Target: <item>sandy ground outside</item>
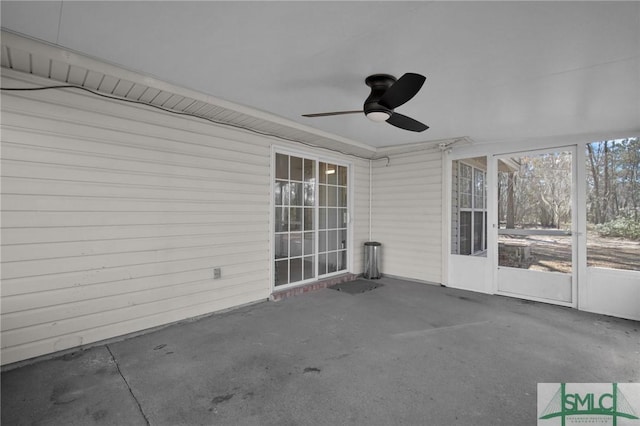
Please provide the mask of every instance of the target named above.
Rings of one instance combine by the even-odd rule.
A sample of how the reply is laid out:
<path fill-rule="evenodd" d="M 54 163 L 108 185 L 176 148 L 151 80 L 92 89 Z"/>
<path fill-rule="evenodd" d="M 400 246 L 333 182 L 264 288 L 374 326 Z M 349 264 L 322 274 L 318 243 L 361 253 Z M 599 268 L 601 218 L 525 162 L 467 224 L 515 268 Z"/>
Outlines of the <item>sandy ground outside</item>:
<path fill-rule="evenodd" d="M 536 235 L 524 237 L 509 236 L 501 235 L 498 242 L 507 245 L 527 245 L 530 249 L 530 257 L 519 265 L 502 261 L 500 266 L 505 266 L 525 268 L 533 270 L 563 272 L 567 273 L 572 271 L 571 250 L 571 236 L 552 236 Z M 594 232 L 588 232 L 587 239 L 587 264 L 591 267 L 597 267 L 640 271 L 640 241 L 633 241 L 620 238 L 602 237 Z"/>

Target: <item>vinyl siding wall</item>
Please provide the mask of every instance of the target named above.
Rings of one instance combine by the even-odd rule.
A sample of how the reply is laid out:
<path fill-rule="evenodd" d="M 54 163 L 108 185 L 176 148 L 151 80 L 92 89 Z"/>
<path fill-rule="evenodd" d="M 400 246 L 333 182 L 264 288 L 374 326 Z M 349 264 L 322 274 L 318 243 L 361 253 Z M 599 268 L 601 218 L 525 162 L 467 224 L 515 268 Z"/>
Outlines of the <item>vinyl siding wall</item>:
<path fill-rule="evenodd" d="M 392 156 L 388 162 L 384 159 L 373 162 L 372 194 L 372 239 L 382 243 L 381 255 L 382 259 L 381 272 L 385 274 L 423 281 L 438 283 L 442 282 L 442 162 L 440 150 L 433 149 Z"/>
<path fill-rule="evenodd" d="M 357 274 L 363 273 L 364 269 L 364 243 L 369 241 L 370 218 L 369 214 L 370 206 L 370 161 L 350 158 L 353 163 L 353 174 L 352 197 L 353 207 L 351 223 L 353 231 L 352 254 L 353 252 L 351 272 Z"/>
<path fill-rule="evenodd" d="M 271 268 L 270 249 L 271 145 L 280 141 L 154 110 L 75 91 L 51 90 L 35 92 L 4 92 L 2 96 L 2 276 L 1 296 L 2 365 L 268 298 L 271 292 Z M 354 241 L 360 245 L 367 237 L 368 219 L 369 161 L 344 158 L 354 163 Z M 3 86 L 26 86 L 43 80 L 3 75 Z M 222 279 L 213 280 L 213 267 L 221 267 Z M 354 253 L 354 265 L 361 261 L 362 249 Z"/>

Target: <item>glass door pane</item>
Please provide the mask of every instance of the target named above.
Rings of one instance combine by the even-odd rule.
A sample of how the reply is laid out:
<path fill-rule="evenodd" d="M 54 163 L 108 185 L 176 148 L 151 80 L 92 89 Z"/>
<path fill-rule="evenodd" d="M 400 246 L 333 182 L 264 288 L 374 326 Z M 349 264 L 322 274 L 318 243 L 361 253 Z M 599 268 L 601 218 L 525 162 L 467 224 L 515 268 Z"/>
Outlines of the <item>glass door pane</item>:
<path fill-rule="evenodd" d="M 324 275 L 346 270 L 347 232 L 348 216 L 347 211 L 347 187 L 348 171 L 347 167 L 329 163 L 319 162 L 319 197 L 318 201 L 319 215 L 318 268 L 318 275 Z"/>
<path fill-rule="evenodd" d="M 499 266 L 544 271 L 572 273 L 572 152 L 555 152 L 536 155 L 511 157 L 507 159 L 499 159 L 498 178 L 499 230 L 498 234 Z"/>
<path fill-rule="evenodd" d="M 278 153 L 275 160 L 274 207 L 274 239 L 275 285 L 279 286 L 296 282 L 315 277 L 315 247 L 312 243 L 314 239 L 314 211 L 313 204 L 315 197 L 315 177 L 310 177 L 309 173 L 314 173 L 314 163 L 302 158 Z"/>

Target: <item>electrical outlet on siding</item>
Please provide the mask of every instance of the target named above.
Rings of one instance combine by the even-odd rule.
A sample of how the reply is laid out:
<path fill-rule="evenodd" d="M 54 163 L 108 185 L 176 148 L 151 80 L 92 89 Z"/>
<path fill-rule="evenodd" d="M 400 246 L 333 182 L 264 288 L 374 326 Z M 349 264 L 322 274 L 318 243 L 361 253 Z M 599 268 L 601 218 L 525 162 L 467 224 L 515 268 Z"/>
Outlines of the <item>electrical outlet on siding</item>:
<path fill-rule="evenodd" d="M 220 279 L 221 277 L 221 268 L 214 268 L 213 271 L 213 279 Z"/>

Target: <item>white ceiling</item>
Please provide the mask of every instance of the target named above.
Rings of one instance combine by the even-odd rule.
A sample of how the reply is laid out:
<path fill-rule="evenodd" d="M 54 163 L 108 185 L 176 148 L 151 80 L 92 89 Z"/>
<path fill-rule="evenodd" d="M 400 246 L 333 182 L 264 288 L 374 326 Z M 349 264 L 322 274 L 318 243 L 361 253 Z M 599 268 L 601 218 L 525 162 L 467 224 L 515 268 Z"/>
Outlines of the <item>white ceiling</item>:
<path fill-rule="evenodd" d="M 1 1 L 2 28 L 97 58 L 195 91 L 268 112 L 358 142 L 377 147 L 467 137 L 477 143 L 482 143 L 583 134 L 595 137 L 640 133 L 640 2 L 270 2 L 167 2 L 62 1 L 15 2 Z M 362 114 L 306 119 L 300 114 L 329 111 L 360 109 L 370 90 L 363 82 L 367 75 L 386 72 L 399 77 L 407 71 L 426 75 L 427 83 L 416 97 L 396 110 L 432 127 L 423 133 L 415 133 L 368 121 Z"/>

